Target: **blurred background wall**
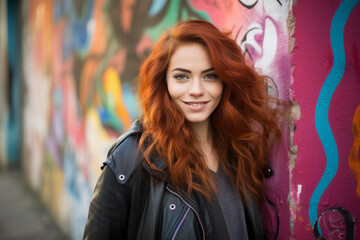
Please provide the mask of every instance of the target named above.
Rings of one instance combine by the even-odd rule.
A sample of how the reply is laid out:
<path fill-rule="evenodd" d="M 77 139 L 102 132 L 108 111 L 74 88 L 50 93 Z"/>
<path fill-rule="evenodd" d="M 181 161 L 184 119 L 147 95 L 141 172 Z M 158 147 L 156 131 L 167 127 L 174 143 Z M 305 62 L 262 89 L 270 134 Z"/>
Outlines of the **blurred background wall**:
<path fill-rule="evenodd" d="M 351 231 L 351 219 L 359 220 L 360 174 L 359 152 L 360 138 L 360 33 L 357 26 L 360 21 L 360 0 L 331 0 L 324 3 L 305 0 L 296 2 L 283 0 L 54 0 L 5 0 L 0 2 L 0 69 L 0 167 L 4 169 L 20 167 L 29 185 L 41 198 L 63 231 L 73 239 L 81 239 L 94 186 L 101 171 L 100 167 L 110 146 L 141 112 L 138 106 L 135 85 L 139 64 L 149 52 L 161 33 L 179 21 L 192 18 L 209 20 L 219 28 L 228 31 L 241 47 L 248 62 L 272 80 L 267 89 L 271 94 L 292 103 L 292 119 L 290 128 L 284 128 L 284 139 L 274 150 L 269 159 L 275 175 L 266 181 L 267 195 L 274 205 L 264 204 L 264 223 L 269 239 L 274 239 L 278 230 L 278 239 L 315 239 L 313 226 L 318 219 L 323 237 L 327 239 L 344 239 L 346 233 L 360 237 L 360 226 Z M 332 208 L 319 217 L 327 208 Z"/>
<path fill-rule="evenodd" d="M 21 60 L 21 20 L 20 1 L 16 0 L 12 1 L 1 1 L 0 4 L 0 60 L 0 115 L 0 166 L 7 167 L 8 165 L 19 166 L 20 162 L 19 162 L 22 145 L 21 137 L 22 127 L 22 83 Z"/>

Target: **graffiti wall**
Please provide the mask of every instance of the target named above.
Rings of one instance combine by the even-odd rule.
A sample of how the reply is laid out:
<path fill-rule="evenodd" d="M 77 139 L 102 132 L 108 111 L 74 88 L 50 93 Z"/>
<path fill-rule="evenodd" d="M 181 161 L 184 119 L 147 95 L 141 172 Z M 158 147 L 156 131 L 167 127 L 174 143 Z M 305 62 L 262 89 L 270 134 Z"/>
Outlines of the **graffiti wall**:
<path fill-rule="evenodd" d="M 360 213 L 360 185 L 359 141 L 360 117 L 360 34 L 358 26 L 360 19 L 360 5 L 358 0 L 334 0 L 323 3 L 311 1 L 298 1 L 294 7 L 295 23 L 295 46 L 292 57 L 294 83 L 293 88 L 293 98 L 299 104 L 301 111 L 301 117 L 295 121 L 296 127 L 293 140 L 298 150 L 295 166 L 292 172 L 291 187 L 292 200 L 295 206 L 292 210 L 294 233 L 295 239 L 312 239 L 315 234 L 321 235 L 324 239 L 360 239 L 360 229 L 358 225 Z"/>
<path fill-rule="evenodd" d="M 22 123 L 21 110 L 22 95 L 20 94 L 22 90 L 21 73 L 21 58 L 20 37 L 21 39 L 20 17 L 21 13 L 18 10 L 21 3 L 17 0 L 12 1 L 2 1 L 0 4 L 0 10 L 1 14 L 0 21 L 1 28 L 0 33 L 0 113 L 0 169 L 5 169 L 12 168 L 19 165 L 19 159 L 21 155 L 21 127 Z"/>
<path fill-rule="evenodd" d="M 25 3 L 23 15 L 26 20 L 23 30 L 24 67 L 23 65 L 25 91 L 23 112 L 24 118 L 24 169 L 31 186 L 38 191 L 63 229 L 74 239 L 81 238 L 93 189 L 108 149 L 117 136 L 127 129 L 132 121 L 140 114 L 134 89 L 139 63 L 152 47 L 154 43 L 163 31 L 181 19 L 196 18 L 209 20 L 221 29 L 229 31 L 242 48 L 249 63 L 271 79 L 269 89 L 274 95 L 289 100 L 291 71 L 287 22 L 291 2 L 243 1 L 203 1 L 199 0 L 149 1 L 128 1 L 90 0 L 78 1 L 64 0 L 60 1 L 32 0 Z M 290 211 L 288 202 L 289 178 L 287 147 L 287 138 L 282 145 L 270 160 L 276 174 L 267 184 L 269 191 L 269 197 L 276 206 L 280 219 L 280 238 L 285 239 L 290 235 L 289 222 Z M 266 221 L 268 235 L 275 235 L 277 226 L 275 210 L 271 206 L 267 206 L 270 210 Z"/>
<path fill-rule="evenodd" d="M 6 121 L 8 114 L 7 91 L 7 70 L 8 66 L 7 59 L 7 26 L 6 1 L 1 1 L 0 4 L 0 169 L 4 169 L 7 168 L 6 142 Z"/>
<path fill-rule="evenodd" d="M 59 1 L 33 0 L 24 2 L 23 13 L 24 22 L 22 47 L 24 51 L 24 105 L 23 109 L 24 121 L 24 159 L 23 164 L 27 179 L 33 188 L 40 193 L 43 200 L 52 212 L 62 229 L 68 233 L 72 239 L 81 239 L 94 186 L 100 173 L 100 168 L 108 150 L 119 134 L 126 130 L 140 113 L 134 88 L 134 80 L 136 79 L 139 63 L 149 51 L 160 34 L 181 19 L 194 18 L 209 18 L 207 13 L 196 9 L 187 1 L 127 1 L 89 0 L 81 1 L 63 0 Z"/>

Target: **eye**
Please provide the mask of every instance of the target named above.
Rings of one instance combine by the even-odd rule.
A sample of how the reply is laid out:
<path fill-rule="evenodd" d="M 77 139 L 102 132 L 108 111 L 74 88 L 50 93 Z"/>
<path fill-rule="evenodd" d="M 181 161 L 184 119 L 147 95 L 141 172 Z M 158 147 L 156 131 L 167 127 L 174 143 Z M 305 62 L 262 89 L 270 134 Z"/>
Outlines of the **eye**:
<path fill-rule="evenodd" d="M 218 79 L 218 78 L 217 74 L 213 73 L 209 73 L 211 74 L 207 74 L 203 77 L 206 79 Z"/>
<path fill-rule="evenodd" d="M 184 74 L 177 74 L 173 77 L 178 80 L 183 80 L 189 78 Z"/>

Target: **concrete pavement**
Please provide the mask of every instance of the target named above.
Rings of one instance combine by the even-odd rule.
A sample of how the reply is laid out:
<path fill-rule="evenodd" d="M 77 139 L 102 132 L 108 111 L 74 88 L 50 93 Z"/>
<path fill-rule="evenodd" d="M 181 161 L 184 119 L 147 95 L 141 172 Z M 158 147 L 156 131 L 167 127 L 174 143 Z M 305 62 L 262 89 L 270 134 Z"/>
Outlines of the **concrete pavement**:
<path fill-rule="evenodd" d="M 68 238 L 62 234 L 47 211 L 36 197 L 26 185 L 20 172 L 12 171 L 4 172 L 0 171 L 0 240 L 29 240 L 33 239 L 40 240 L 64 240 Z"/>

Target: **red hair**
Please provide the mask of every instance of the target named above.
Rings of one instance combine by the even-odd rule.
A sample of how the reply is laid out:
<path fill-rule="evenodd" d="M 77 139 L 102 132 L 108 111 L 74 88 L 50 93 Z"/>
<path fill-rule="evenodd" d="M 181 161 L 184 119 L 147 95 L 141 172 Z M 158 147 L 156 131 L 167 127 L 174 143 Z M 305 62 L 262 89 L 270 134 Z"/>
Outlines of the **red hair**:
<path fill-rule="evenodd" d="M 161 170 L 150 160 L 154 153 L 161 156 L 167 165 L 166 174 L 176 188 L 185 188 L 188 192 L 197 191 L 208 197 L 215 190 L 211 175 L 195 137 L 195 133 L 185 118 L 183 113 L 171 98 L 167 90 L 166 75 L 171 56 L 179 45 L 188 42 L 194 42 L 202 44 L 208 49 L 213 66 L 219 78 L 223 80 L 224 86 L 221 101 L 210 117 L 213 136 L 213 146 L 217 152 L 221 166 L 228 175 L 242 198 L 246 201 L 248 191 L 260 199 L 264 195 L 263 186 L 264 170 L 267 165 L 266 157 L 270 150 L 272 138 L 279 138 L 281 134 L 278 124 L 279 110 L 271 103 L 278 103 L 266 93 L 266 78 L 260 75 L 251 67 L 246 64 L 241 50 L 237 43 L 226 33 L 222 33 L 211 23 L 201 20 L 191 20 L 180 23 L 160 37 L 151 53 L 141 66 L 139 76 L 138 95 L 143 112 L 142 119 L 144 131 L 139 146 L 143 153 L 145 161 L 156 171 Z"/>

